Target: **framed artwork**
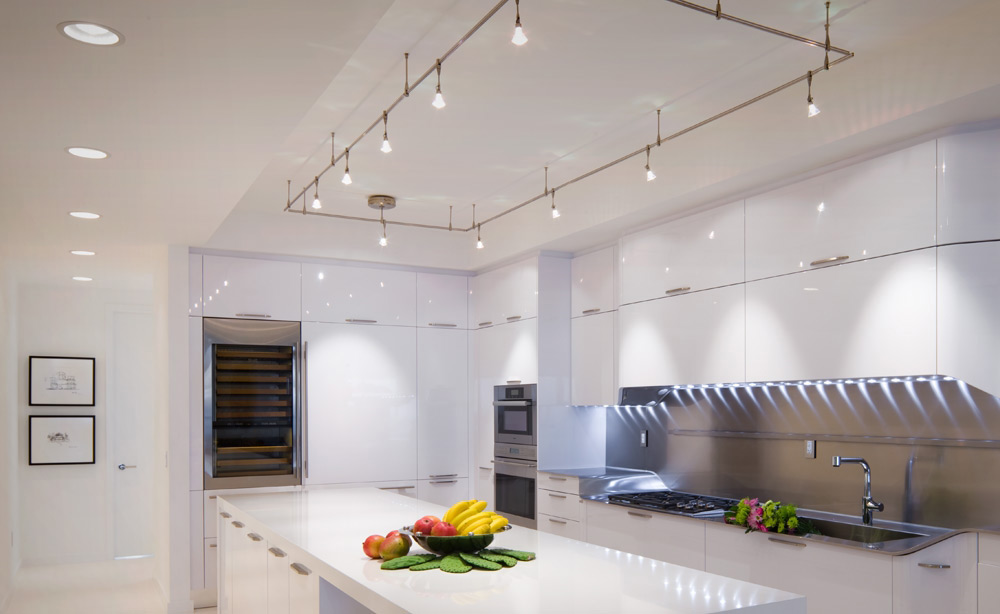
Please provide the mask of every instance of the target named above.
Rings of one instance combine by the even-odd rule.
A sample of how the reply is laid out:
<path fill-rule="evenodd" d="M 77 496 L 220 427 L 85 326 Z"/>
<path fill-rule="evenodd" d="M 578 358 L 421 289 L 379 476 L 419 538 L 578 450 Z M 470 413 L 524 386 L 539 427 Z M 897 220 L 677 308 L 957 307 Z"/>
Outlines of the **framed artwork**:
<path fill-rule="evenodd" d="M 30 415 L 29 420 L 29 465 L 95 464 L 95 416 L 70 416 Z"/>
<path fill-rule="evenodd" d="M 95 406 L 95 358 L 37 356 L 29 356 L 29 406 Z"/>

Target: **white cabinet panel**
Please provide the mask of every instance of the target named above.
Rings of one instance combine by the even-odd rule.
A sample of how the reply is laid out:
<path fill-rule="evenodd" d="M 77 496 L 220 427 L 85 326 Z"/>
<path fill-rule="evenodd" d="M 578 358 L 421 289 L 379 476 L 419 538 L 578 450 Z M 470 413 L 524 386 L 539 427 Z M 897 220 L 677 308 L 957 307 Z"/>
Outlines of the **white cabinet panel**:
<path fill-rule="evenodd" d="M 188 343 L 189 397 L 189 491 L 201 490 L 204 486 L 204 384 L 203 361 L 203 319 L 198 317 L 189 317 Z"/>
<path fill-rule="evenodd" d="M 289 605 L 289 576 L 291 572 L 288 560 L 288 553 L 278 547 L 269 544 L 268 551 L 267 596 L 267 614 L 290 614 Z"/>
<path fill-rule="evenodd" d="M 621 305 L 658 298 L 691 290 L 698 290 L 744 282 L 744 212 L 743 201 L 738 201 L 624 237 L 622 241 L 621 276 Z"/>
<path fill-rule="evenodd" d="M 1000 239 L 1000 175 L 996 172 L 1000 165 L 1000 130 L 946 136 L 938 139 L 938 244 L 968 241 Z"/>
<path fill-rule="evenodd" d="M 581 522 L 553 516 L 539 512 L 537 515 L 537 522 L 538 530 L 585 542 L 586 538 L 584 526 Z"/>
<path fill-rule="evenodd" d="M 438 479 L 418 481 L 416 497 L 421 500 L 429 501 L 442 506 L 449 507 L 459 501 L 470 499 L 468 478 L 449 477 Z"/>
<path fill-rule="evenodd" d="M 938 373 L 955 377 L 994 395 L 1000 395 L 1000 332 L 1000 320 L 997 316 L 997 307 L 1000 303 L 1000 242 L 972 244 L 938 247 L 938 296 L 937 329 Z"/>
<path fill-rule="evenodd" d="M 470 296 L 473 304 L 472 312 L 474 316 L 471 326 L 481 327 L 537 317 L 538 279 L 538 268 L 537 259 L 532 258 L 509 265 L 473 278 L 471 285 L 472 292 Z"/>
<path fill-rule="evenodd" d="M 416 328 L 314 323 L 303 323 L 303 337 L 306 353 L 306 430 L 308 465 L 306 484 L 416 480 Z"/>
<path fill-rule="evenodd" d="M 978 610 L 979 614 L 989 614 L 994 613 L 997 605 L 1000 601 L 1000 565 L 978 564 Z"/>
<path fill-rule="evenodd" d="M 579 495 L 579 478 L 572 476 L 564 476 L 540 471 L 537 475 L 537 483 L 540 488 L 553 491 L 572 494 Z"/>
<path fill-rule="evenodd" d="M 584 520 L 583 501 L 578 495 L 542 489 L 537 489 L 537 507 L 539 513 L 579 522 Z"/>
<path fill-rule="evenodd" d="M 619 308 L 620 328 L 619 357 L 619 386 L 652 386 L 656 385 L 722 383 L 745 381 L 744 345 L 745 339 L 745 318 L 744 285 L 736 285 L 625 306 Z"/>
<path fill-rule="evenodd" d="M 199 254 L 189 254 L 188 304 L 189 316 L 201 316 L 203 313 L 203 296 L 202 275 L 203 257 Z"/>
<path fill-rule="evenodd" d="M 572 405 L 613 405 L 616 401 L 616 393 L 614 381 L 615 369 L 614 332 L 614 312 L 607 312 L 571 319 L 571 367 L 572 371 L 571 400 Z"/>
<path fill-rule="evenodd" d="M 266 319 L 299 321 L 301 317 L 301 263 L 205 255 L 203 259 L 203 275 L 204 315 L 208 317 L 243 317 L 253 319 Z"/>
<path fill-rule="evenodd" d="M 231 596 L 233 609 L 233 614 L 268 614 L 267 605 L 268 574 L 267 543 L 248 526 L 233 532 L 230 536 L 234 541 L 230 550 L 233 567 L 233 591 Z"/>
<path fill-rule="evenodd" d="M 846 257 L 856 260 L 930 246 L 935 244 L 935 143 L 932 141 L 808 179 L 746 200 L 746 280 L 753 280 L 796 271 L 808 270 L 813 262 L 820 267 L 825 259 Z"/>
<path fill-rule="evenodd" d="M 414 326 L 416 322 L 416 274 L 411 272 L 348 266 L 339 266 L 312 264 L 302 264 L 302 299 L 303 305 L 302 320 L 341 323 L 351 321 L 403 326 Z"/>
<path fill-rule="evenodd" d="M 190 527 L 189 538 L 191 557 L 190 572 L 191 576 L 191 590 L 200 590 L 205 588 L 205 541 L 203 535 L 203 513 L 201 491 L 189 493 L 189 508 Z M 213 525 L 215 519 L 212 517 Z"/>
<path fill-rule="evenodd" d="M 482 501 L 488 501 L 487 509 L 494 509 L 495 497 L 494 476 L 493 474 L 492 463 L 478 465 L 474 469 L 476 475 L 472 497 Z"/>
<path fill-rule="evenodd" d="M 909 555 L 892 557 L 893 571 L 893 611 L 911 614 L 936 614 L 944 612 L 951 614 L 977 614 L 977 536 L 974 532 L 956 536 Z"/>
<path fill-rule="evenodd" d="M 610 247 L 595 252 L 574 258 L 571 265 L 572 292 L 571 297 L 572 317 L 614 310 L 616 306 L 614 294 L 614 248 Z"/>
<path fill-rule="evenodd" d="M 586 501 L 585 505 L 586 513 L 586 533 L 588 542 L 700 570 L 705 570 L 705 522 L 699 519 L 679 518 L 660 513 L 645 512 L 599 502 Z"/>
<path fill-rule="evenodd" d="M 296 614 L 319 614 L 320 608 L 320 577 L 309 566 L 294 557 L 290 557 L 291 562 L 288 575 L 289 605 L 289 612 Z"/>
<path fill-rule="evenodd" d="M 417 335 L 417 475 L 420 479 L 450 477 L 467 477 L 468 455 L 468 331 L 440 329 L 418 328 Z"/>
<path fill-rule="evenodd" d="M 928 374 L 935 373 L 935 248 L 747 283 L 746 315 L 747 381 L 770 381 Z"/>
<path fill-rule="evenodd" d="M 994 565 L 1000 566 L 1000 535 L 995 535 L 983 533 L 979 535 L 979 562 Z"/>
<path fill-rule="evenodd" d="M 438 327 L 468 329 L 469 277 L 438 274 L 416 273 L 417 308 L 416 325 L 422 327 Z"/>
<path fill-rule="evenodd" d="M 204 563 L 204 589 L 211 591 L 216 591 L 218 587 L 218 570 L 219 550 L 217 537 L 203 540 L 204 548 L 204 553 L 203 557 Z"/>

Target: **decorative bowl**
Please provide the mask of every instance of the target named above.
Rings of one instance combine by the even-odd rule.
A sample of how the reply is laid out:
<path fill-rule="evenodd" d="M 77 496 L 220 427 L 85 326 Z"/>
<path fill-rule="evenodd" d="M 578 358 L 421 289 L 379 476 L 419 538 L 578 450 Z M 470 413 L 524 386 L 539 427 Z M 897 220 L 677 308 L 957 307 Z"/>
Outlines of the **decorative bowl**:
<path fill-rule="evenodd" d="M 434 536 L 414 532 L 411 526 L 406 526 L 399 530 L 400 533 L 411 537 L 423 548 L 429 552 L 442 555 L 460 552 L 472 553 L 484 549 L 492 543 L 496 534 L 443 536 Z M 508 524 L 500 532 L 506 531 L 513 528 Z"/>

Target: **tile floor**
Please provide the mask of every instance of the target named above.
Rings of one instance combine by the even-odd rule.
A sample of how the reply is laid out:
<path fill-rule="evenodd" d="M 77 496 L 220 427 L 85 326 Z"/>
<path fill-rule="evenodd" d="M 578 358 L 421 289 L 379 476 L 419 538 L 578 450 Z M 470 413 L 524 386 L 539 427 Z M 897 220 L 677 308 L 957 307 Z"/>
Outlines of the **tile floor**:
<path fill-rule="evenodd" d="M 22 568 L 15 577 L 11 597 L 3 614 L 164 614 L 166 609 L 152 575 L 152 559 L 133 559 L 76 564 Z M 216 608 L 198 609 L 196 614 L 216 614 Z"/>

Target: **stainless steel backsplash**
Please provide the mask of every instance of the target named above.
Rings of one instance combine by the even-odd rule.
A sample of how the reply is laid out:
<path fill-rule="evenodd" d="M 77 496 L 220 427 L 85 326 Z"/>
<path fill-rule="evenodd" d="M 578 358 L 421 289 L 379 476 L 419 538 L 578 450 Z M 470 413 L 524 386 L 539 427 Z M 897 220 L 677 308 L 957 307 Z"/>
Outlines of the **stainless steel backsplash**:
<path fill-rule="evenodd" d="M 1000 403 L 1000 399 L 959 381 L 915 381 L 680 389 L 656 407 L 610 407 L 607 413 L 607 465 L 655 471 L 668 486 L 677 490 L 732 497 L 757 496 L 807 508 L 860 516 L 864 472 L 854 464 L 832 468 L 832 455 L 865 457 L 872 468 L 872 496 L 886 505 L 879 518 L 954 528 L 1000 526 Z M 816 458 L 805 458 L 805 440 L 816 440 Z M 641 431 L 649 430 L 648 447 L 640 446 Z"/>

